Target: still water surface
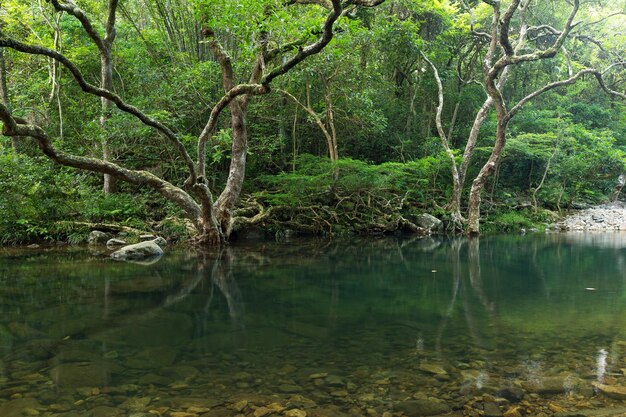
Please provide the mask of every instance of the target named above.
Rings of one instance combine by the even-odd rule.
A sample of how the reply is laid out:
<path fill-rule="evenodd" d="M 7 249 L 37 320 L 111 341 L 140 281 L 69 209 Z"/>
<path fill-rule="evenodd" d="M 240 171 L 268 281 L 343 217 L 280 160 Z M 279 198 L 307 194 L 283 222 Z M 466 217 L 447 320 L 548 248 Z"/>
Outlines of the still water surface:
<path fill-rule="evenodd" d="M 484 406 L 482 394 L 492 395 L 501 411 L 513 408 L 523 394 L 526 410 L 551 416 L 547 401 L 567 409 L 617 407 L 593 390 L 591 383 L 621 384 L 626 349 L 626 235 L 599 235 L 563 235 L 490 237 L 478 239 L 369 240 L 334 243 L 307 241 L 232 246 L 219 255 L 173 250 L 152 266 L 116 262 L 86 249 L 21 251 L 0 251 L 0 415 L 95 416 L 138 415 L 187 416 L 272 415 L 314 416 L 381 415 L 386 411 L 416 415 L 448 412 L 452 415 L 478 415 Z"/>

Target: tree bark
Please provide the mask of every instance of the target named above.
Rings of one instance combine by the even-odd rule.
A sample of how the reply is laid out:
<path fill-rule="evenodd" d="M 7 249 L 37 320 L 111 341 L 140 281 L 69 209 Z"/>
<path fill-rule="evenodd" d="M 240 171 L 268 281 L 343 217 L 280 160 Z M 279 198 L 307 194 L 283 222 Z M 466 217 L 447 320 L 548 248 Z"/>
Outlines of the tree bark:
<path fill-rule="evenodd" d="M 11 112 L 11 106 L 8 92 L 6 64 L 4 52 L 4 48 L 0 48 L 0 103 L 4 104 Z M 19 152 L 20 148 L 20 142 L 18 137 L 12 136 L 10 137 L 11 145 L 15 152 Z"/>
<path fill-rule="evenodd" d="M 455 157 L 450 147 L 448 138 L 444 130 L 442 120 L 442 116 L 444 104 L 444 100 L 443 85 L 436 66 L 429 60 L 423 52 L 420 52 L 422 56 L 431 67 L 438 86 L 438 103 L 435 120 L 437 131 L 444 149 L 450 161 L 450 165 L 453 188 L 453 193 L 450 204 L 448 208 L 451 214 L 453 228 L 462 230 L 464 219 L 461 214 L 460 209 L 460 204 L 454 204 L 460 202 L 461 192 L 461 183 Z"/>
<path fill-rule="evenodd" d="M 102 137 L 101 145 L 102 147 L 102 157 L 104 161 L 110 161 L 114 160 L 112 145 L 110 142 L 109 121 L 111 117 L 114 103 L 102 96 L 101 100 L 102 106 L 100 120 L 100 125 Z M 105 51 L 101 51 L 101 88 L 109 91 L 113 91 L 113 67 L 111 49 L 107 44 Z M 106 194 L 117 192 L 117 182 L 114 176 L 107 174 L 103 175 L 104 180 L 103 189 Z"/>
<path fill-rule="evenodd" d="M 489 50 L 485 58 L 483 68 L 485 75 L 485 86 L 489 97 L 483 106 L 484 109 L 489 100 L 495 105 L 497 118 L 496 134 L 494 147 L 490 156 L 472 183 L 468 203 L 468 217 L 467 234 L 471 236 L 480 234 L 480 213 L 481 195 L 487 179 L 494 171 L 500 159 L 506 143 L 506 133 L 509 122 L 525 103 L 543 93 L 557 87 L 574 83 L 586 73 L 598 73 L 594 70 L 586 69 L 567 79 L 549 84 L 526 96 L 508 111 L 505 102 L 500 90 L 502 86 L 497 80 L 499 76 L 505 76 L 508 68 L 515 65 L 554 57 L 561 48 L 573 27 L 573 21 L 579 9 L 579 0 L 573 0 L 573 7 L 567 20 L 564 29 L 553 44 L 547 48 L 520 55 L 521 47 L 519 42 L 514 49 L 509 40 L 511 22 L 514 15 L 519 10 L 522 22 L 519 38 L 522 42 L 528 30 L 523 17 L 530 3 L 519 0 L 513 0 L 500 19 L 500 2 L 491 3 L 494 10 L 494 15 L 491 32 L 491 42 Z M 496 46 L 500 46 L 504 54 L 493 63 Z"/>

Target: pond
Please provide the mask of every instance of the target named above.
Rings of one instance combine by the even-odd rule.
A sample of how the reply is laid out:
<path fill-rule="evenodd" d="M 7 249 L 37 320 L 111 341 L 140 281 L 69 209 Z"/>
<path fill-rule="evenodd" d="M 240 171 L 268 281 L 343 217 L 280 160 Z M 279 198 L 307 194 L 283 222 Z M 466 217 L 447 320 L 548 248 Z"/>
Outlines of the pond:
<path fill-rule="evenodd" d="M 0 250 L 0 416 L 133 417 L 295 416 L 492 416 L 613 415 L 626 412 L 621 400 L 626 397 L 626 328 L 626 235 L 617 233 L 485 237 L 478 239 L 391 239 L 332 242 L 297 240 L 280 243 L 240 243 L 214 254 L 172 249 L 159 261 L 149 265 L 115 262 L 95 249 Z"/>

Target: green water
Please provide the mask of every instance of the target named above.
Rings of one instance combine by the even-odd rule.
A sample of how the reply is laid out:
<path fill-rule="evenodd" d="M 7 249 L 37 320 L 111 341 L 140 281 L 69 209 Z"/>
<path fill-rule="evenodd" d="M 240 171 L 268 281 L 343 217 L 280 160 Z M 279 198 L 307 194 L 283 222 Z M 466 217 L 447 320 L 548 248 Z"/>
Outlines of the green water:
<path fill-rule="evenodd" d="M 329 243 L 314 241 L 234 245 L 218 254 L 173 250 L 152 266 L 116 262 L 87 249 L 0 251 L 0 416 L 187 416 L 267 415 L 381 415 L 387 411 L 423 415 L 408 406 L 441 406 L 437 411 L 466 416 L 481 408 L 484 393 L 497 399 L 502 388 L 522 386 L 531 410 L 545 410 L 546 400 L 565 407 L 602 408 L 618 406 L 592 390 L 591 383 L 623 384 L 621 371 L 626 362 L 626 235 L 574 235 L 425 240 L 393 239 Z M 545 392 L 530 386 L 546 377 L 578 382 L 563 386 L 562 392 Z M 497 401 L 502 412 L 512 407 L 517 400 Z"/>

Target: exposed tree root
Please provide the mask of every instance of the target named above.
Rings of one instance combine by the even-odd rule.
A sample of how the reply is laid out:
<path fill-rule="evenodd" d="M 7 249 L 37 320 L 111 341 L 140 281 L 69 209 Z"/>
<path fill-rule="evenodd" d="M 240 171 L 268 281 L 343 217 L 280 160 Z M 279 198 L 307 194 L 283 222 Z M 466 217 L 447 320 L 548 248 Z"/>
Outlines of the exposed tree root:
<path fill-rule="evenodd" d="M 94 230 L 113 232 L 117 233 L 122 232 L 130 233 L 139 235 L 146 234 L 151 234 L 154 232 L 137 229 L 132 227 L 115 224 L 103 223 L 80 222 L 78 221 L 59 221 L 54 224 L 61 226 L 68 226 L 85 227 Z"/>
<path fill-rule="evenodd" d="M 237 231 L 259 225 L 269 229 L 291 229 L 300 233 L 332 236 L 347 234 L 380 235 L 398 232 L 404 232 L 421 235 L 427 235 L 428 231 L 418 226 L 403 215 L 401 210 L 404 202 L 403 198 L 399 196 L 389 199 L 370 193 L 356 193 L 346 196 L 336 196 L 332 205 L 325 204 L 300 206 L 273 206 L 268 208 L 252 197 L 243 200 L 240 208 L 236 211 L 232 230 Z"/>

